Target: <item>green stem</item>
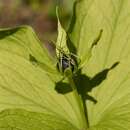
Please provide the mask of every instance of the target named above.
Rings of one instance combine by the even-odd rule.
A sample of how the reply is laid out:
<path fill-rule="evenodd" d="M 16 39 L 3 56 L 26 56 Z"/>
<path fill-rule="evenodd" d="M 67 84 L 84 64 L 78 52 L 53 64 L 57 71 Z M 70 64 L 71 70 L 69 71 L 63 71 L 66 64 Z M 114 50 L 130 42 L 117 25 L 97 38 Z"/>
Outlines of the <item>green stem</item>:
<path fill-rule="evenodd" d="M 85 116 L 85 112 L 82 99 L 81 98 L 79 94 L 78 93 L 76 86 L 72 77 L 72 75 L 67 77 L 69 78 L 68 79 L 71 86 L 73 90 L 74 95 L 76 99 L 80 112 L 83 124 L 83 128 L 84 126 L 83 130 L 87 130 L 88 126 L 86 117 Z"/>

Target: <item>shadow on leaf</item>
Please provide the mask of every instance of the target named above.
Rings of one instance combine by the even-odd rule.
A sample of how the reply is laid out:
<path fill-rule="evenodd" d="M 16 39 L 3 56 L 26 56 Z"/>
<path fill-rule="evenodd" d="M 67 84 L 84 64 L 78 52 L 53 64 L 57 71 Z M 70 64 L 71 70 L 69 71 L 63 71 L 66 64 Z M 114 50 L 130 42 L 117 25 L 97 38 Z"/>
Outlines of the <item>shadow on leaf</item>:
<path fill-rule="evenodd" d="M 2 30 L 0 30 L 0 39 L 4 39 L 6 37 L 11 36 L 19 30 L 19 28 L 12 28 L 14 29 L 10 29 L 6 30 L 8 29 Z"/>
<path fill-rule="evenodd" d="M 78 93 L 79 93 L 84 101 L 87 100 L 89 100 L 95 103 L 97 103 L 97 100 L 93 97 L 88 94 L 88 92 L 91 92 L 93 88 L 97 87 L 98 86 L 107 78 L 108 72 L 116 67 L 119 63 L 120 62 L 118 62 L 114 63 L 110 68 L 105 69 L 102 71 L 98 73 L 93 77 L 91 78 L 87 76 L 84 73 L 83 75 L 81 70 L 80 69 L 77 73 L 73 78 L 77 88 Z M 56 84 L 55 89 L 58 93 L 62 94 L 66 94 L 73 91 L 72 90 L 72 89 L 70 85 L 66 82 L 61 81 L 57 83 Z"/>
<path fill-rule="evenodd" d="M 114 63 L 110 68 L 105 69 L 102 71 L 98 73 L 93 77 L 91 78 L 87 76 L 84 73 L 83 75 L 81 70 L 80 69 L 77 73 L 73 78 L 76 86 L 77 88 L 78 93 L 81 97 L 83 102 L 84 112 L 86 118 L 88 121 L 88 116 L 87 112 L 86 101 L 87 100 L 91 101 L 96 104 L 98 101 L 93 97 L 88 94 L 88 92 L 91 92 L 93 88 L 97 87 L 107 78 L 108 72 L 116 67 L 119 63 L 120 62 L 118 62 Z M 61 81 L 57 83 L 56 84 L 55 90 L 59 93 L 62 94 L 66 94 L 73 91 L 70 85 L 69 84 L 69 83 L 62 81 Z"/>

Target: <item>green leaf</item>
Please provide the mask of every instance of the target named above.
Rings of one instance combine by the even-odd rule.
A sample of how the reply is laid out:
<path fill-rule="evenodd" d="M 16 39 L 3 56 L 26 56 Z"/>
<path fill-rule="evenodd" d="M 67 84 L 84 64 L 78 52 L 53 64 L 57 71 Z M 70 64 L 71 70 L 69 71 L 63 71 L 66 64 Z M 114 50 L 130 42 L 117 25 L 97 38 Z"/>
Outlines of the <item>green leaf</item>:
<path fill-rule="evenodd" d="M 76 100 L 73 92 L 68 93 L 64 94 L 58 93 L 55 89 L 57 82 L 61 79 L 57 72 L 54 62 L 50 58 L 44 47 L 43 49 L 39 44 L 39 41 L 34 33 L 30 27 L 20 27 L 16 29 L 2 30 L 0 32 L 0 38 L 1 36 L 0 43 L 0 113 L 0 129 L 4 129 L 8 130 L 12 129 L 17 130 L 17 129 L 28 130 L 38 129 L 45 130 L 67 130 L 67 129 L 71 130 L 75 130 L 82 129 L 84 126 L 83 120 Z M 54 70 L 52 74 L 48 68 Z M 40 117 L 41 121 L 38 121 Z"/>
<path fill-rule="evenodd" d="M 130 43 L 129 39 L 130 31 L 130 18 L 129 16 L 130 12 L 129 8 L 130 2 L 129 0 L 80 0 L 76 2 L 75 11 L 73 21 L 73 25 L 72 23 L 69 31 L 70 35 L 70 39 L 73 43 L 77 49 L 77 53 L 81 60 L 83 68 L 82 73 L 88 76 L 92 79 L 102 72 L 103 77 L 103 72 L 106 68 L 109 72 L 100 84 L 99 81 L 102 77 L 97 78 L 95 82 L 96 83 L 92 82 L 93 86 L 90 93 L 88 94 L 98 101 L 95 105 L 91 100 L 86 102 L 88 117 L 90 127 L 89 130 L 128 130 L 130 127 L 130 77 L 130 68 L 129 70 L 130 62 Z M 88 58 L 88 53 L 94 40 L 98 34 L 101 29 L 103 29 L 103 33 L 97 46 L 93 49 L 93 53 L 91 59 L 86 63 L 87 56 Z M 115 67 L 110 68 L 116 62 L 120 63 Z M 86 88 L 91 87 L 86 84 Z M 74 18 L 77 20 L 74 22 Z"/>
<path fill-rule="evenodd" d="M 129 68 L 130 64 L 130 60 L 129 59 L 122 61 L 115 69 L 111 70 L 107 76 L 107 79 L 102 83 L 98 86 L 91 92 L 91 96 L 95 98 L 97 101 L 96 105 L 89 101 L 90 102 L 87 102 L 89 116 L 90 130 L 103 130 L 101 129 L 105 130 L 109 129 L 114 130 L 128 130 L 130 127 L 130 84 L 130 72 Z"/>
<path fill-rule="evenodd" d="M 17 130 L 35 130 L 53 130 L 51 129 L 60 130 L 58 129 L 62 130 L 66 129 L 67 130 L 78 130 L 74 126 L 67 121 L 53 113 L 49 112 L 50 113 L 40 113 L 32 112 L 21 109 L 16 109 L 12 110 L 5 110 L 0 113 L 0 130 L 12 130 L 10 129 Z"/>
<path fill-rule="evenodd" d="M 100 40 L 102 36 L 103 29 L 101 28 L 97 31 L 93 33 L 92 32 L 92 28 L 87 24 L 88 20 L 88 14 L 89 6 L 86 4 L 90 3 L 89 0 L 77 0 L 74 5 L 74 11 L 72 19 L 69 30 L 68 31 L 69 36 L 71 43 L 69 44 L 73 44 L 74 48 L 76 48 L 77 57 L 81 60 L 79 67 L 80 68 L 84 66 L 84 64 L 86 64 L 90 58 L 92 54 L 92 51 L 95 46 Z M 93 1 L 90 2 L 93 3 Z"/>
<path fill-rule="evenodd" d="M 88 52 L 94 40 L 95 40 L 99 33 L 102 28 L 103 32 L 103 33 L 98 44 L 94 50 L 93 51 L 94 54 L 92 60 L 91 58 L 91 63 L 96 64 L 96 71 L 93 69 L 94 70 L 89 73 L 95 73 L 101 71 L 104 68 L 111 66 L 113 63 L 125 58 L 129 55 L 130 49 L 128 42 L 129 44 L 129 36 L 130 32 L 129 29 L 129 25 L 130 21 L 128 15 L 129 17 L 130 10 L 128 10 L 129 6 L 129 1 L 127 0 L 107 0 L 105 1 L 101 0 L 97 1 L 87 0 L 78 0 L 75 7 L 75 12 L 73 18 L 73 22 L 69 30 L 71 40 L 76 47 L 77 49 L 78 56 L 81 57 L 83 63 L 84 63 Z M 97 61 L 100 61 L 97 65 Z M 88 66 L 87 64 L 86 68 L 86 70 Z"/>
<path fill-rule="evenodd" d="M 52 57 L 50 57 L 49 53 L 48 53 L 46 48 L 41 46 L 43 45 L 41 43 L 39 40 L 31 27 L 27 26 L 23 26 L 14 28 L 6 29 L 0 29 L 0 48 L 11 52 L 23 57 L 27 59 L 29 59 L 30 54 L 31 55 L 34 56 L 37 60 L 45 64 L 46 64 L 51 67 L 54 63 L 52 62 L 54 62 Z M 43 58 L 44 56 L 44 60 Z"/>

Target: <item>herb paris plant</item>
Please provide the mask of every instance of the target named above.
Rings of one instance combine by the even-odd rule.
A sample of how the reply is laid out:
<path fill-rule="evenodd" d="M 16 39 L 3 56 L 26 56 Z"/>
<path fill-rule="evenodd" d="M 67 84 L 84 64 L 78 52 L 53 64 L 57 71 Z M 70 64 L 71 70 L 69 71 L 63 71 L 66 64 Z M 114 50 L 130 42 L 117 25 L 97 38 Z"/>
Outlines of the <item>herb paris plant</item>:
<path fill-rule="evenodd" d="M 63 75 L 57 71 L 56 65 L 57 63 L 55 59 L 50 56 L 46 49 L 39 44 L 41 44 L 31 27 L 25 26 L 9 29 L 1 29 L 0 32 L 0 118 L 0 130 L 7 130 L 11 129 L 16 130 L 67 130 L 107 130 L 129 130 L 130 126 L 130 77 L 130 68 L 129 70 L 130 62 L 130 47 L 129 40 L 130 30 L 129 28 L 130 20 L 129 16 L 130 12 L 129 8 L 130 2 L 129 0 L 78 0 L 75 4 L 73 17 L 71 25 L 67 33 L 58 22 L 58 35 L 57 46 L 61 43 L 62 48 L 67 49 L 67 51 L 74 53 L 82 61 L 78 63 L 78 70 L 77 75 L 73 76 L 70 70 L 68 68 L 65 72 L 66 79 L 62 80 Z M 97 46 L 95 46 L 95 38 L 99 42 Z M 60 92 L 55 89 L 58 85 L 61 90 Z"/>

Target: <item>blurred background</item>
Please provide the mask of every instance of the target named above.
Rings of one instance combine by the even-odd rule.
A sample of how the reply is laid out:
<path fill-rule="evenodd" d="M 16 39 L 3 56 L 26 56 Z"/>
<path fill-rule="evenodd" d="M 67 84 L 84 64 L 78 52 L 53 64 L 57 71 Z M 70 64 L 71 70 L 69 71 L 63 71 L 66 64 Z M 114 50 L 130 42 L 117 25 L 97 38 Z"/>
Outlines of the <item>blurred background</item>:
<path fill-rule="evenodd" d="M 0 0 L 0 28 L 6 27 L 13 27 L 21 25 L 29 25 L 33 27 L 39 37 L 41 41 L 46 42 L 50 41 L 54 41 L 56 40 L 57 32 L 57 26 L 56 9 L 57 4 L 60 8 L 60 19 L 63 21 L 61 21 L 65 28 L 67 29 L 68 25 L 69 25 L 70 19 L 72 15 L 72 9 L 74 0 Z"/>

